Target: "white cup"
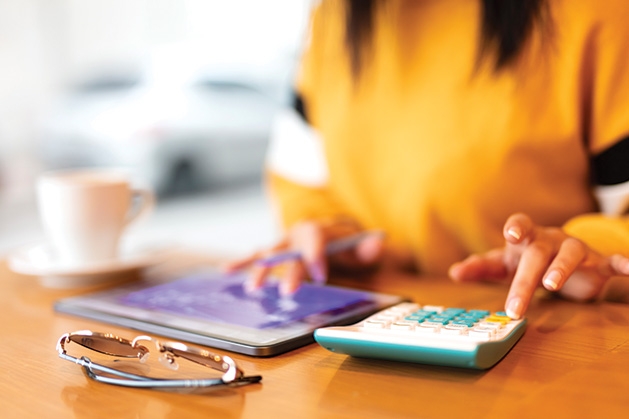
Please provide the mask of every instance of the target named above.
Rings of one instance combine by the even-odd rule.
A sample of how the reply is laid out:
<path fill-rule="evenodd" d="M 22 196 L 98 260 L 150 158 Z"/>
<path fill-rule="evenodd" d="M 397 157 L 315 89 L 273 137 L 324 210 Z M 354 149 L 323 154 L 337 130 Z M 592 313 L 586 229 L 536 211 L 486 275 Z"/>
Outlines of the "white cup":
<path fill-rule="evenodd" d="M 37 180 L 37 199 L 40 216 L 45 234 L 56 262 L 61 266 L 77 267 L 110 261 L 117 258 L 121 238 L 125 229 L 130 223 L 147 214 L 153 209 L 155 200 L 153 193 L 147 189 L 134 189 L 124 172 L 112 169 L 78 169 L 44 173 Z"/>

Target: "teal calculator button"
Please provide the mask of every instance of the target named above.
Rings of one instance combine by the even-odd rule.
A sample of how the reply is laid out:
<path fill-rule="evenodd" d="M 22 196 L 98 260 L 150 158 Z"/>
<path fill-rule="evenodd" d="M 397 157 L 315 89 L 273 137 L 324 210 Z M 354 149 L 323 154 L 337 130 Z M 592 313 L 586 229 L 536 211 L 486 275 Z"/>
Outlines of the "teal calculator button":
<path fill-rule="evenodd" d="M 468 313 L 475 316 L 487 316 L 491 313 L 490 312 L 489 310 L 479 310 L 471 309 L 473 310 L 469 310 Z"/>
<path fill-rule="evenodd" d="M 450 317 L 438 316 L 433 316 L 428 318 L 425 320 L 429 322 L 440 323 L 444 325 L 448 324 L 451 320 L 451 318 Z"/>
<path fill-rule="evenodd" d="M 444 314 L 444 313 L 451 314 L 458 314 L 465 313 L 466 311 L 466 309 L 460 308 L 447 308 L 441 313 Z"/>

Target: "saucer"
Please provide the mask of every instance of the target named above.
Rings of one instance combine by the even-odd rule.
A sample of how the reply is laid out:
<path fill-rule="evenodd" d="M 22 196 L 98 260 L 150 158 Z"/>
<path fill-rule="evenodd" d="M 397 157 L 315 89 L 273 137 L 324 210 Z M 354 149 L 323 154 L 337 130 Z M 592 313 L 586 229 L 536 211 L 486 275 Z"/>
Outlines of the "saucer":
<path fill-rule="evenodd" d="M 11 270 L 20 274 L 39 277 L 40 283 L 44 286 L 50 288 L 69 288 L 88 287 L 118 280 L 135 272 L 164 261 L 171 249 L 163 248 L 123 248 L 120 255 L 115 259 L 95 263 L 91 263 L 78 266 L 74 265 L 64 265 L 55 260 L 53 252 L 46 243 L 37 243 L 22 247 L 11 253 L 8 258 L 8 265 Z"/>

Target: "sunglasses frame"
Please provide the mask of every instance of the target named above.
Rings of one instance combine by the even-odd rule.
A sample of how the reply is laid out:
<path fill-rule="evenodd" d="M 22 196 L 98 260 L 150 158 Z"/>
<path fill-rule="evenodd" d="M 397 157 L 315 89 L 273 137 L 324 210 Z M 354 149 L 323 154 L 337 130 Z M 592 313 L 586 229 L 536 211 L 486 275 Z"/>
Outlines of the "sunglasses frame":
<path fill-rule="evenodd" d="M 115 385 L 138 388 L 191 390 L 222 386 L 240 386 L 261 381 L 261 376 L 245 376 L 243 372 L 229 356 L 222 356 L 200 348 L 189 346 L 179 342 L 161 342 L 148 336 L 138 336 L 131 341 L 112 334 L 82 330 L 62 335 L 58 341 L 56 347 L 60 358 L 76 363 L 81 366 L 88 377 L 96 381 Z M 153 342 L 161 355 L 160 358 L 169 366 L 176 365 L 176 358 L 182 358 L 224 373 L 221 378 L 203 379 L 162 379 L 133 374 L 122 371 L 93 362 L 88 357 L 84 356 L 77 358 L 67 354 L 65 346 L 69 341 L 94 351 L 111 356 L 127 358 L 138 358 L 141 362 L 145 362 L 150 352 L 146 346 L 139 344 L 143 341 Z"/>

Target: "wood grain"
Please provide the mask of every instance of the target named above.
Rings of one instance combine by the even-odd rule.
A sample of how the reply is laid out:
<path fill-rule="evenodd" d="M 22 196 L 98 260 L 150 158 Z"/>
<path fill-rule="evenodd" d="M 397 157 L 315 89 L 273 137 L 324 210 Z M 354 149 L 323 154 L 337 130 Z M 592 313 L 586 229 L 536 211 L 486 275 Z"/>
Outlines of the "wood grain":
<path fill-rule="evenodd" d="M 3 317 L 0 327 L 4 350 L 0 359 L 0 416 L 4 418 L 208 418 L 270 418 L 421 417 L 425 418 L 586 417 L 626 417 L 629 405 L 629 306 L 610 302 L 577 304 L 543 296 L 536 298 L 528 312 L 529 324 L 524 336 L 503 361 L 488 371 L 476 371 L 383 361 L 357 359 L 331 353 L 314 344 L 273 358 L 258 358 L 231 354 L 246 372 L 264 376 L 261 384 L 197 395 L 191 395 L 121 388 L 89 381 L 77 366 L 58 358 L 54 345 L 63 333 L 84 329 L 113 332 L 131 338 L 136 332 L 52 312 L 55 299 L 88 291 L 43 289 L 34 278 L 14 274 L 0 263 L 0 301 Z M 503 285 L 457 285 L 443 278 L 426 278 L 385 269 L 371 276 L 334 279 L 339 284 L 405 295 L 420 303 L 434 303 L 471 308 L 501 309 L 506 290 Z M 193 265 L 180 264 L 151 274 L 174 275 Z M 195 264 L 208 262 L 196 257 Z"/>

